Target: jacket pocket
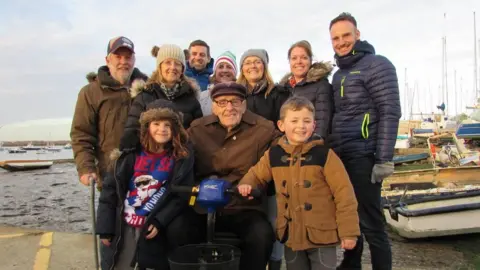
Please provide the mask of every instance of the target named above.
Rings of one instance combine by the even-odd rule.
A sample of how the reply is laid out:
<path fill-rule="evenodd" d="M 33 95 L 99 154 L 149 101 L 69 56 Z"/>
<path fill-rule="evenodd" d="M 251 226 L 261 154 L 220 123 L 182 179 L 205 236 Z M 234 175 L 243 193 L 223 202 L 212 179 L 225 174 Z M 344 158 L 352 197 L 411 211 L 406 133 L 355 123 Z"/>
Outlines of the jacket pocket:
<path fill-rule="evenodd" d="M 365 139 L 368 139 L 369 137 L 369 131 L 370 117 L 370 113 L 365 113 L 364 116 L 361 128 L 362 137 Z"/>
<path fill-rule="evenodd" d="M 335 221 L 325 222 L 320 223 L 316 226 L 306 225 L 305 227 L 306 231 L 306 235 L 309 242 L 316 245 L 322 245 L 335 244 L 339 242 L 339 239 L 337 229 L 337 225 Z"/>

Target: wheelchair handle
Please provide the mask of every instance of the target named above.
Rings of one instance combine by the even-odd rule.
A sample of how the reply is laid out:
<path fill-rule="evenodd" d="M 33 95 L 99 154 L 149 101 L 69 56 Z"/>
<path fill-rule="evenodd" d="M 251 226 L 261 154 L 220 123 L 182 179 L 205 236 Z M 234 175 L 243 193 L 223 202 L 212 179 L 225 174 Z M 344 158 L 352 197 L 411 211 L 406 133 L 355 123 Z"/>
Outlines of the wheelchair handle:
<path fill-rule="evenodd" d="M 172 185 L 171 188 L 171 192 L 174 193 L 187 193 L 193 195 L 197 195 L 199 192 L 199 186 L 184 186 Z M 224 193 L 238 196 L 242 197 L 243 196 L 239 193 L 238 188 L 234 187 L 235 188 L 230 188 L 226 189 Z M 250 195 L 254 198 L 259 199 L 262 195 L 262 193 L 260 189 L 256 188 L 252 188 Z"/>

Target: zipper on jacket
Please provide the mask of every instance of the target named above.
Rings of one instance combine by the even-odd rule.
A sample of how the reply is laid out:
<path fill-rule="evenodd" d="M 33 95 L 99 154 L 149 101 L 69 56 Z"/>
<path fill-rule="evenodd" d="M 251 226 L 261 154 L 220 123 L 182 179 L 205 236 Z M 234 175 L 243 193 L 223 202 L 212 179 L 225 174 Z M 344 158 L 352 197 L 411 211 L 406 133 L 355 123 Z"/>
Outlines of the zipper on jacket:
<path fill-rule="evenodd" d="M 369 135 L 368 127 L 369 123 L 369 113 L 365 113 L 364 118 L 362 124 L 362 136 L 364 139 L 368 139 Z"/>
<path fill-rule="evenodd" d="M 344 95 L 344 82 L 346 78 L 346 76 L 343 76 L 341 82 L 341 90 L 340 88 L 341 93 L 340 94 L 342 98 Z"/>

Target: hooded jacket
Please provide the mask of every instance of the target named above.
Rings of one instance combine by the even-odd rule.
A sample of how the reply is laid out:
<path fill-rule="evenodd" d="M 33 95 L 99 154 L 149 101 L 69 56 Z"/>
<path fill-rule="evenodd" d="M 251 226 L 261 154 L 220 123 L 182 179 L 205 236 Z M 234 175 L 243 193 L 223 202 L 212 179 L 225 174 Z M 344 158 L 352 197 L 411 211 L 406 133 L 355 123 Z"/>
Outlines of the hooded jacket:
<path fill-rule="evenodd" d="M 329 141 L 337 154 L 343 159 L 363 157 L 374 154 L 376 164 L 392 161 L 401 112 L 397 74 L 394 65 L 384 56 L 376 55 L 374 47 L 365 41 L 357 41 L 350 53 L 342 57 L 335 56 L 339 70 L 334 74 L 332 83 L 334 95 L 334 113 L 332 123 L 332 133 L 329 137 Z"/>
<path fill-rule="evenodd" d="M 97 79 L 82 88 L 79 92 L 74 114 L 70 133 L 73 152 L 75 161 L 79 175 L 90 173 L 96 173 L 100 177 L 105 174 L 109 161 L 108 155 L 113 149 L 117 148 L 123 133 L 124 126 L 131 103 L 130 91 L 134 88 L 146 82 L 147 76 L 135 68 L 131 76 L 132 86 L 122 86 L 111 76 L 107 66 L 101 66 L 98 71 Z"/>
<path fill-rule="evenodd" d="M 144 225 L 141 229 L 141 236 L 138 241 L 132 264 L 138 263 L 140 267 L 153 268 L 163 268 L 167 262 L 167 244 L 161 234 L 165 233 L 165 229 L 173 219 L 182 213 L 188 206 L 187 198 L 171 192 L 170 186 L 194 186 L 194 153 L 192 145 L 188 142 L 187 147 L 188 156 L 181 159 L 175 160 L 174 168 L 168 179 L 165 192 L 156 203 L 148 216 Z M 135 149 L 128 149 L 122 152 L 115 150 L 110 154 L 114 167 L 104 180 L 104 185 L 100 195 L 97 213 L 96 233 L 102 238 L 112 237 L 111 246 L 103 259 L 111 262 L 112 270 L 118 258 L 123 244 L 124 217 L 125 201 L 128 189 L 128 185 L 133 175 L 137 155 L 143 150 L 141 146 Z M 147 111 L 142 117 L 142 128 L 146 128 L 146 124 L 156 119 L 173 118 L 171 109 L 162 108 Z M 155 238 L 149 240 L 144 237 L 148 227 L 151 223 L 160 231 Z"/>
<path fill-rule="evenodd" d="M 151 102 L 158 99 L 168 99 L 173 102 L 178 111 L 180 111 L 183 115 L 183 126 L 187 129 L 193 120 L 203 117 L 203 115 L 198 98 L 200 90 L 195 80 L 186 77 L 180 84 L 180 87 L 173 97 L 168 98 L 158 83 L 147 84 L 144 86 L 131 93 L 132 97 L 134 100 L 130 110 L 128 116 L 125 126 L 124 133 L 121 139 L 120 146 L 121 150 L 138 147 L 139 141 L 138 130 L 139 132 L 139 118 L 142 112 L 146 111 L 146 106 Z"/>

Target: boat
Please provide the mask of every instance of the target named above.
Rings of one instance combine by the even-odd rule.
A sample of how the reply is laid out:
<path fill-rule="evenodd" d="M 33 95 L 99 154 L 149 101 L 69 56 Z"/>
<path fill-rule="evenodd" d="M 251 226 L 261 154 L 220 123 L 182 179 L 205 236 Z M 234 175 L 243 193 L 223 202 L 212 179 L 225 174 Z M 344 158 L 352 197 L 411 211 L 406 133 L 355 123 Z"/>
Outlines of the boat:
<path fill-rule="evenodd" d="M 464 139 L 480 139 L 480 123 L 464 123 L 460 124 L 456 132 L 456 136 L 459 138 Z"/>
<path fill-rule="evenodd" d="M 46 169 L 50 168 L 53 164 L 53 161 L 47 160 L 8 160 L 4 161 L 0 161 L 0 168 L 2 168 L 8 171 L 14 172 L 17 171 L 26 171 L 31 170 Z"/>
<path fill-rule="evenodd" d="M 0 142 L 0 152 L 5 150 L 5 148 L 3 146 L 3 142 Z"/>
<path fill-rule="evenodd" d="M 72 149 L 72 147 L 70 143 L 68 143 L 62 148 L 67 149 Z"/>
<path fill-rule="evenodd" d="M 397 155 L 393 157 L 393 163 L 396 165 L 405 163 L 409 163 L 423 160 L 427 159 L 431 156 L 430 155 L 429 153 L 419 153 L 417 154 L 401 155 Z"/>
<path fill-rule="evenodd" d="M 12 148 L 14 149 L 10 149 L 9 148 L 8 153 L 12 154 L 23 153 L 27 153 L 27 150 L 25 150 L 18 148 Z"/>
<path fill-rule="evenodd" d="M 50 145 L 50 143 L 48 143 L 46 147 L 43 150 L 50 152 L 59 152 L 63 149 L 55 147 L 55 145 Z"/>
<path fill-rule="evenodd" d="M 30 143 L 26 146 L 20 148 L 27 151 L 35 151 L 40 150 L 43 148 L 39 146 L 34 146 L 32 145 L 34 144 Z"/>
<path fill-rule="evenodd" d="M 480 192 L 480 186 L 473 188 L 462 188 L 449 191 L 445 189 L 441 192 L 430 194 L 417 194 L 417 196 L 390 204 L 387 203 L 383 209 L 386 222 L 390 227 L 402 237 L 410 239 L 424 238 L 475 233 L 480 233 Z"/>

